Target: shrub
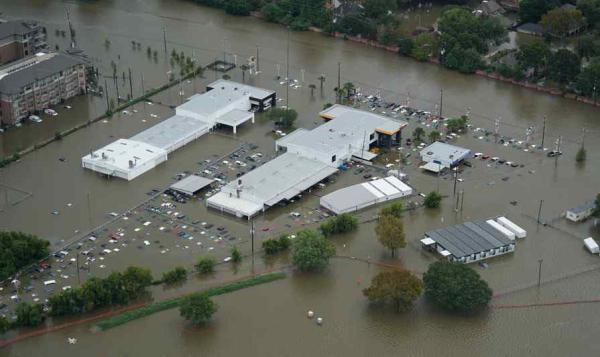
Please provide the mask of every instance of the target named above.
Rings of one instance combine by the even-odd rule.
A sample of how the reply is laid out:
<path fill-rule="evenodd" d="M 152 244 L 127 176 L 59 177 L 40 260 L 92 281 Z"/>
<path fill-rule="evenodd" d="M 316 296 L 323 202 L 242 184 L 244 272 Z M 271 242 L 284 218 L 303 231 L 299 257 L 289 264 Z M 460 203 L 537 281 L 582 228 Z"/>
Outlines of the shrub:
<path fill-rule="evenodd" d="M 273 255 L 286 250 L 291 246 L 291 240 L 288 235 L 282 235 L 277 239 L 268 239 L 262 242 L 262 246 L 265 251 L 266 255 Z"/>
<path fill-rule="evenodd" d="M 198 294 L 193 294 L 185 298 L 182 302 L 180 308 L 180 315 L 195 324 L 200 324 L 208 321 L 217 310 L 217 306 L 210 298 L 207 294 L 197 293 Z"/>
<path fill-rule="evenodd" d="M 181 267 L 177 267 L 172 270 L 164 273 L 163 272 L 162 278 L 162 282 L 166 284 L 173 284 L 184 281 L 187 279 L 187 272 L 185 268 Z"/>
<path fill-rule="evenodd" d="M 442 197 L 438 192 L 434 191 L 433 191 L 426 195 L 424 202 L 425 207 L 430 208 L 438 208 L 440 205 L 442 198 Z"/>
<path fill-rule="evenodd" d="M 216 264 L 215 258 L 208 256 L 205 257 L 201 257 L 195 267 L 196 267 L 197 271 L 202 274 L 206 274 L 214 272 L 214 268 Z"/>

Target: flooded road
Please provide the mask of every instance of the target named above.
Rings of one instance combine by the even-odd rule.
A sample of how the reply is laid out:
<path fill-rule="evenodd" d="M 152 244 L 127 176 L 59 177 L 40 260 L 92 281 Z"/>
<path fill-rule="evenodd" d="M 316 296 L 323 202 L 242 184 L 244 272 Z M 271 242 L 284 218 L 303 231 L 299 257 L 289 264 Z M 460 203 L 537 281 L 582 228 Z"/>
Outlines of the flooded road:
<path fill-rule="evenodd" d="M 495 119 L 500 118 L 500 133 L 524 140 L 527 127 L 537 126 L 530 142 L 540 144 L 543 118 L 547 116 L 545 146 L 551 148 L 556 137 L 563 136 L 562 157 L 556 161 L 542 154 L 498 145 L 471 132 L 458 139 L 456 144 L 523 164 L 522 169 L 473 160 L 473 168 L 466 170 L 459 188 L 465 190 L 464 211 L 455 214 L 451 180 L 424 174 L 413 163 L 402 167 L 418 192 L 429 192 L 438 186 L 447 197 L 440 212 L 419 210 L 404 214 L 408 246 L 393 261 L 375 240 L 372 223 L 363 224 L 358 232 L 335 239 L 339 254 L 381 260 L 421 272 L 436 258 L 420 250 L 419 241 L 424 231 L 468 220 L 507 215 L 530 233 L 513 254 L 491 260 L 489 269 L 476 268 L 498 293 L 510 293 L 493 303 L 518 303 L 599 297 L 597 258 L 584 251 L 580 240 L 591 235 L 598 238 L 590 223 L 571 225 L 558 218 L 564 210 L 592 198 L 600 187 L 600 114 L 598 108 L 417 62 L 390 53 L 312 33 L 290 33 L 290 76 L 304 82 L 302 89 L 288 88 L 290 106 L 300 112 L 296 126 L 310 128 L 321 123 L 316 114 L 326 102 L 334 102 L 333 89 L 337 84 L 337 63 L 341 61 L 342 83 L 350 81 L 369 94 L 380 93 L 386 100 L 438 112 L 442 88 L 444 116 L 470 113 L 473 126 L 493 129 Z M 594 337 L 600 332 L 593 304 L 526 310 L 492 310 L 487 314 L 464 320 L 432 310 L 421 302 L 411 314 L 399 315 L 369 307 L 360 292 L 378 268 L 337 258 L 329 271 L 320 276 L 292 276 L 282 281 L 217 298 L 221 308 L 213 325 L 199 331 L 186 326 L 172 310 L 104 332 L 90 333 L 88 325 L 25 341 L 1 351 L 0 355 L 28 356 L 55 351 L 55 355 L 157 355 L 227 355 L 249 352 L 253 355 L 363 355 L 367 353 L 425 355 L 444 353 L 448 355 L 598 355 Z M 136 113 L 114 115 L 36 151 L 0 171 L 0 181 L 4 186 L 0 196 L 0 227 L 21 230 L 47 237 L 56 249 L 109 219 L 109 212 L 121 213 L 148 199 L 147 192 L 170 185 L 179 171 L 197 171 L 202 160 L 218 158 L 245 142 L 255 143 L 264 155 L 274 154 L 272 124 L 260 119 L 253 125 L 244 125 L 235 137 L 226 131 L 208 135 L 171 154 L 168 161 L 131 182 L 104 178 L 80 167 L 80 156 L 117 138 L 129 136 L 172 115 L 169 105 L 178 105 L 186 97 L 205 88 L 218 75 L 208 70 L 202 79 L 186 82 L 154 97 L 155 104 L 140 103 L 133 107 Z M 132 68 L 133 95 L 145 90 L 165 83 L 171 66 L 163 48 L 163 26 L 166 30 L 168 51 L 182 51 L 204 64 L 224 56 L 239 63 L 259 50 L 261 75 L 247 79 L 248 83 L 276 90 L 285 104 L 286 90 L 274 76 L 284 76 L 288 33 L 283 27 L 251 18 L 237 18 L 185 1 L 148 0 L 99 2 L 19 1 L 0 0 L 0 9 L 8 18 L 32 18 L 42 22 L 48 27 L 49 43 L 65 49 L 68 40 L 55 35 L 56 28 L 65 29 L 65 7 L 69 8 L 78 42 L 105 76 L 111 76 L 111 61 L 117 62 L 118 74 Z M 68 102 L 72 110 L 58 108 L 59 116 L 0 135 L 0 150 L 10 153 L 105 112 L 105 98 L 80 97 Z M 134 263 L 152 268 L 156 275 L 176 265 L 191 267 L 199 251 L 186 251 L 180 240 L 150 230 L 140 233 L 171 248 L 169 254 L 161 254 L 157 243 L 142 251 L 133 245 L 105 259 L 106 269 L 93 271 L 100 276 Z M 289 206 L 273 209 L 257 219 L 258 241 L 281 232 L 314 226 L 319 196 L 363 179 L 347 171 L 336 178 L 335 182 Z M 191 219 L 228 227 L 244 254 L 250 251 L 248 222 L 207 210 L 201 201 L 178 206 Z M 588 161 L 579 168 L 574 160 L 584 126 L 587 130 Z M 308 308 L 322 312 L 326 322 L 321 329 L 303 317 Z M 136 224 L 115 222 L 103 236 L 118 228 L 137 238 Z M 537 281 L 537 259 L 544 258 L 543 287 L 530 289 Z M 535 224 L 540 198 L 544 200 L 542 217 L 557 228 Z M 120 93 L 129 93 L 129 83 L 119 76 L 117 83 Z M 361 219 L 368 220 L 379 207 L 360 212 Z M 77 336 L 79 345 L 66 346 L 66 336 Z M 322 72 L 327 78 L 322 94 L 317 79 Z M 160 53 L 156 60 L 145 53 L 148 46 Z M 107 79 L 109 95 L 114 98 L 117 87 Z M 294 221 L 287 213 L 298 210 L 304 217 Z M 240 70 L 229 72 L 234 80 L 242 81 Z M 74 284 L 77 280 L 72 273 L 61 283 Z M 411 122 L 404 135 L 408 137 L 417 123 Z M 317 83 L 313 98 L 306 86 Z M 141 50 L 133 49 L 130 41 L 141 42 Z M 140 227 L 146 216 L 143 211 L 137 217 Z"/>

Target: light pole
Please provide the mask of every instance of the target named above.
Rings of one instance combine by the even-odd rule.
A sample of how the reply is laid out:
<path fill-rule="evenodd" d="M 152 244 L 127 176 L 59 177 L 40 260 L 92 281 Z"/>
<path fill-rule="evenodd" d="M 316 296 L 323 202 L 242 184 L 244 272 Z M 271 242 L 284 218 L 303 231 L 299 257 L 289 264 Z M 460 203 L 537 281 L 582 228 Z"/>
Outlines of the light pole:
<path fill-rule="evenodd" d="M 543 260 L 541 257 L 538 261 L 539 264 L 538 269 L 538 288 L 540 287 L 541 283 L 541 273 Z"/>

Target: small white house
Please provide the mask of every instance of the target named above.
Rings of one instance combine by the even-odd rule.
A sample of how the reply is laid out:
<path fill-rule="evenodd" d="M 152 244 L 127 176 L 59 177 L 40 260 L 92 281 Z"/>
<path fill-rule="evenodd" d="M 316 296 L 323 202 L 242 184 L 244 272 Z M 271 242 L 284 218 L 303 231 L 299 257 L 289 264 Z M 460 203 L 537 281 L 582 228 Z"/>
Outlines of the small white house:
<path fill-rule="evenodd" d="M 573 222 L 579 222 L 584 220 L 591 216 L 594 210 L 595 206 L 595 202 L 591 201 L 567 210 L 565 215 L 567 219 Z"/>

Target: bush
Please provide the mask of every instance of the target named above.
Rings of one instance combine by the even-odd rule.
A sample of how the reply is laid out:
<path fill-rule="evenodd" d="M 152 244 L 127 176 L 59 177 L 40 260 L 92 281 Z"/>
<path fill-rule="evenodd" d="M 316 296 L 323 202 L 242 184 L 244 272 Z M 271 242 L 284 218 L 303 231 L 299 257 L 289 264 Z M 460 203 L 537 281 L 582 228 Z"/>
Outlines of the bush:
<path fill-rule="evenodd" d="M 320 225 L 320 229 L 323 235 L 327 237 L 332 236 L 330 235 L 345 233 L 356 230 L 358 227 L 358 219 L 354 216 L 348 213 L 344 213 L 331 218 L 330 218 Z"/>
<path fill-rule="evenodd" d="M 292 260 L 294 265 L 301 271 L 318 271 L 322 270 L 328 265 L 329 259 L 335 255 L 335 248 L 332 243 L 314 231 L 309 230 L 299 231 L 293 243 L 293 255 Z"/>
<path fill-rule="evenodd" d="M 195 324 L 200 324 L 208 321 L 217 310 L 217 305 L 211 300 L 207 294 L 196 293 L 198 294 L 193 294 L 185 298 L 182 302 L 180 308 L 180 315 Z"/>
<path fill-rule="evenodd" d="M 291 240 L 288 235 L 282 235 L 277 239 L 268 239 L 263 241 L 262 246 L 265 251 L 266 255 L 273 255 L 286 250 L 291 246 Z"/>
<path fill-rule="evenodd" d="M 216 264 L 215 258 L 208 256 L 205 257 L 201 257 L 195 267 L 196 267 L 197 271 L 202 274 L 206 274 L 214 272 L 214 268 Z"/>
<path fill-rule="evenodd" d="M 380 216 L 385 215 L 389 215 L 397 217 L 400 218 L 404 209 L 403 205 L 401 201 L 397 201 L 388 206 L 381 209 L 379 214 Z"/>
<path fill-rule="evenodd" d="M 406 56 L 410 55 L 412 51 L 414 46 L 414 42 L 413 39 L 409 38 L 403 38 L 399 40 L 397 44 L 398 48 L 398 52 L 403 55 Z"/>
<path fill-rule="evenodd" d="M 187 271 L 185 268 L 181 267 L 177 267 L 173 269 L 173 270 L 165 272 L 162 276 L 162 282 L 166 284 L 173 284 L 181 282 L 186 280 L 187 278 Z"/>
<path fill-rule="evenodd" d="M 40 325 L 45 319 L 45 317 L 42 306 L 39 304 L 34 304 L 34 305 L 24 302 L 22 302 L 17 305 L 16 310 L 16 318 L 15 325 L 21 327 L 34 327 Z"/>
<path fill-rule="evenodd" d="M 271 3 L 269 3 L 262 7 L 261 12 L 266 20 L 268 21 L 277 23 L 282 21 L 282 20 L 285 16 L 285 11 L 282 9 L 275 3 L 269 2 Z"/>
<path fill-rule="evenodd" d="M 424 202 L 425 207 L 430 208 L 438 208 L 440 205 L 442 198 L 442 197 L 438 192 L 434 191 L 433 191 L 426 195 Z"/>
<path fill-rule="evenodd" d="M 224 8 L 225 12 L 232 15 L 243 16 L 248 16 L 251 10 L 250 5 L 247 0 L 226 0 Z"/>
<path fill-rule="evenodd" d="M 471 313 L 479 310 L 487 306 L 492 296 L 492 291 L 486 282 L 480 278 L 479 274 L 471 268 L 463 264 L 446 262 L 437 262 L 430 265 L 423 277 L 426 298 L 438 306 L 449 311 L 465 313 Z"/>
<path fill-rule="evenodd" d="M 232 261 L 233 263 L 237 263 L 241 262 L 242 258 L 242 256 L 237 246 L 233 246 L 231 250 L 231 255 Z"/>

